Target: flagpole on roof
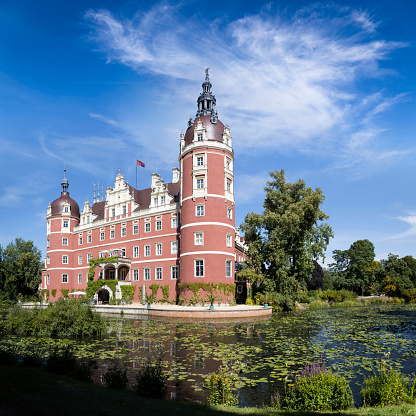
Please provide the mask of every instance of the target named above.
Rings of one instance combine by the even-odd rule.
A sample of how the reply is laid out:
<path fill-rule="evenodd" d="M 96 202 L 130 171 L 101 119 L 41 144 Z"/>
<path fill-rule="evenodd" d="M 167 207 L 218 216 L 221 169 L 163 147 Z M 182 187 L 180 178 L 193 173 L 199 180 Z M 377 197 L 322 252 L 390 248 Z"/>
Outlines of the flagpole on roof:
<path fill-rule="evenodd" d="M 137 160 L 136 162 L 136 190 L 137 188 Z"/>

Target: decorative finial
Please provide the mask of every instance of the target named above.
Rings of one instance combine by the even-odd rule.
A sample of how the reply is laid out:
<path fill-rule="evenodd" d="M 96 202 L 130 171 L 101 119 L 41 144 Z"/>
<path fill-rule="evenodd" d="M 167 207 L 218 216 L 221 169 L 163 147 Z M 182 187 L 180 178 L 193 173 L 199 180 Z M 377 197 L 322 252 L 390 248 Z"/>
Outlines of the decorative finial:
<path fill-rule="evenodd" d="M 93 203 L 94 205 L 96 201 L 95 194 L 95 183 L 92 185 L 94 186 L 93 199 Z"/>
<path fill-rule="evenodd" d="M 97 198 L 96 202 L 100 202 L 100 196 L 99 187 L 99 183 L 98 181 L 97 190 Z"/>
<path fill-rule="evenodd" d="M 208 81 L 209 81 L 209 73 L 208 72 L 210 68 L 209 66 L 208 69 L 207 67 L 205 71 L 206 75 L 205 80 Z"/>
<path fill-rule="evenodd" d="M 61 183 L 62 189 L 62 193 L 68 193 L 69 183 L 66 177 L 66 164 L 64 164 L 64 177 Z"/>
<path fill-rule="evenodd" d="M 205 71 L 206 77 L 205 75 L 205 80 L 202 85 L 203 92 L 199 96 L 197 100 L 197 104 L 198 108 L 196 115 L 198 117 L 207 115 L 211 115 L 211 122 L 215 124 L 217 122 L 218 118 L 215 107 L 216 105 L 216 100 L 215 95 L 212 94 L 211 89 L 212 85 L 209 79 L 209 66 Z M 190 127 L 189 124 L 188 122 L 188 127 Z"/>

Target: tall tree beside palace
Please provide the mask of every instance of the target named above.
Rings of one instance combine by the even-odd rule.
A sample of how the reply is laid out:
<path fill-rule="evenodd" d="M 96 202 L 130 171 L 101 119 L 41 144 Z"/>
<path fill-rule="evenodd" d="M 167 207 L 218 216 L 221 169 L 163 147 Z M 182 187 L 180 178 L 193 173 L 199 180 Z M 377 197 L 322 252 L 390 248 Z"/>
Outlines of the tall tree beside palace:
<path fill-rule="evenodd" d="M 245 222 L 241 225 L 248 248 L 249 265 L 264 276 L 263 284 L 266 291 L 276 291 L 295 299 L 300 289 L 305 288 L 310 279 L 314 266 L 313 260 L 324 256 L 329 240 L 333 235 L 332 229 L 326 220 L 330 217 L 322 211 L 320 207 L 325 198 L 320 188 L 313 189 L 306 186 L 304 180 L 299 180 L 294 184 L 286 182 L 284 170 L 270 172 L 271 179 L 265 188 L 266 196 L 263 206 L 265 210 L 260 214 L 254 213 L 248 214 L 245 218 Z"/>
<path fill-rule="evenodd" d="M 15 241 L 10 243 L 3 249 L 0 245 L 0 300 L 16 300 L 19 296 L 26 299 L 37 294 L 39 285 L 41 281 L 41 269 L 42 265 L 41 258 L 41 253 L 33 243 L 32 241 L 26 241 L 20 238 L 16 238 Z"/>

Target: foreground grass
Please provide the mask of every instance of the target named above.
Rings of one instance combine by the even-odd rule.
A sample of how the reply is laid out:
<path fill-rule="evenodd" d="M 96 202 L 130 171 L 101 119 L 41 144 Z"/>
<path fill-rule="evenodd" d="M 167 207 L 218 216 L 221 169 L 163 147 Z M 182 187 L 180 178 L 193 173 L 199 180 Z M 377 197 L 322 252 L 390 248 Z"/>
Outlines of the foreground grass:
<path fill-rule="evenodd" d="M 236 415 L 316 415 L 317 412 L 287 412 L 271 411 L 266 409 L 214 407 L 161 400 L 153 400 L 139 397 L 130 392 L 116 391 L 97 385 L 78 381 L 68 377 L 49 373 L 41 369 L 32 367 L 13 367 L 0 365 L 0 415 L 9 416 L 35 416 L 52 415 L 65 416 L 84 415 L 115 416 L 146 415 L 153 416 L 158 415 L 181 416 L 185 415 L 200 416 L 215 415 L 219 416 Z M 353 409 L 348 411 L 333 413 L 327 411 L 319 415 L 378 416 L 416 415 L 416 405 L 403 405 L 380 408 L 362 409 Z"/>

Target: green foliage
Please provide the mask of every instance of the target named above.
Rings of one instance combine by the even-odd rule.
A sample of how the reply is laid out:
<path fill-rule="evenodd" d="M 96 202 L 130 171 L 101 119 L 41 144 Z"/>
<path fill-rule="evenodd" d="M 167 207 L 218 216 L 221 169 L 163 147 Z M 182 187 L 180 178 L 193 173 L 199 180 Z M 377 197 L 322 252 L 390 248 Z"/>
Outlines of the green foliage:
<path fill-rule="evenodd" d="M 381 406 L 404 403 L 412 401 L 403 375 L 398 371 L 391 368 L 389 369 L 383 369 L 376 374 L 365 379 L 363 387 L 360 392 L 363 402 L 363 407 L 376 406 Z"/>
<path fill-rule="evenodd" d="M 28 299 L 31 297 L 36 296 L 41 279 L 41 270 L 42 266 L 41 257 L 41 253 L 33 243 L 32 241 L 26 241 L 20 238 L 16 238 L 14 242 L 12 242 L 3 249 L 0 245 L 0 300 L 8 300 Z"/>
<path fill-rule="evenodd" d="M 114 256 L 112 257 L 108 257 L 95 259 L 91 259 L 89 262 L 90 267 L 89 269 L 88 278 L 88 282 L 93 281 L 95 274 L 95 269 L 99 264 L 108 263 L 118 263 L 118 257 Z"/>
<path fill-rule="evenodd" d="M 162 294 L 163 294 L 162 301 L 163 302 L 169 302 L 169 285 L 163 285 L 165 286 L 161 286 Z"/>
<path fill-rule="evenodd" d="M 68 297 L 69 289 L 62 289 L 64 288 L 60 289 L 63 297 L 66 298 Z"/>
<path fill-rule="evenodd" d="M 49 336 L 70 337 L 99 336 L 104 335 L 107 331 L 107 327 L 105 319 L 98 314 L 94 313 L 89 305 L 84 305 L 81 300 L 73 299 L 66 300 L 61 299 L 56 302 L 49 304 L 47 308 L 24 309 L 18 305 L 11 308 L 6 318 L 6 328 L 9 333 L 19 335 L 30 335 Z"/>
<path fill-rule="evenodd" d="M 314 190 L 306 186 L 304 181 L 300 180 L 293 184 L 286 182 L 284 170 L 269 173 L 272 179 L 267 183 L 263 214 L 250 213 L 246 216 L 245 221 L 241 226 L 248 248 L 248 263 L 250 267 L 265 278 L 263 284 L 268 291 L 277 291 L 287 297 L 297 299 L 301 287 L 305 287 L 310 278 L 314 266 L 313 259 L 323 257 L 330 238 L 333 237 L 332 228 L 325 221 L 329 217 L 319 208 L 325 197 L 319 188 Z"/>
<path fill-rule="evenodd" d="M 157 297 L 157 293 L 160 286 L 160 285 L 155 283 L 153 284 L 152 284 L 148 287 L 150 288 L 152 292 L 152 296 L 154 297 L 154 302 L 156 301 Z"/>
<path fill-rule="evenodd" d="M 378 278 L 378 273 L 381 269 L 380 263 L 374 261 L 375 256 L 374 245 L 367 239 L 354 241 L 348 250 L 333 250 L 333 257 L 336 262 L 330 265 L 332 274 L 336 277 L 336 284 L 337 288 L 347 288 L 357 293 L 364 294 L 369 288 Z"/>
<path fill-rule="evenodd" d="M 41 292 L 41 299 L 47 301 L 49 301 L 49 297 L 50 293 L 49 289 L 42 289 Z"/>
<path fill-rule="evenodd" d="M 120 287 L 122 296 L 122 300 L 126 301 L 127 303 L 131 303 L 136 289 L 136 286 L 132 285 L 121 285 Z"/>
<path fill-rule="evenodd" d="M 332 373 L 331 371 L 326 370 L 324 363 L 315 363 L 311 366 L 306 365 L 304 370 L 294 380 L 294 384 L 290 387 L 287 395 L 285 399 L 285 407 L 295 410 L 302 411 L 344 410 L 352 406 L 353 402 L 352 392 L 345 378 Z"/>
<path fill-rule="evenodd" d="M 162 362 L 160 359 L 153 364 L 149 363 L 145 365 L 144 369 L 139 372 L 136 379 L 136 384 L 135 388 L 136 392 L 139 396 L 143 396 L 156 399 L 164 399 L 166 396 L 167 386 L 166 384 L 167 376 L 163 370 L 162 366 Z"/>
<path fill-rule="evenodd" d="M 187 291 L 191 291 L 195 295 L 188 300 L 189 304 L 194 305 L 202 301 L 201 294 L 201 290 L 205 291 L 209 296 L 204 298 L 204 303 L 211 295 L 215 296 L 215 300 L 222 300 L 222 295 L 229 296 L 233 304 L 233 298 L 235 294 L 236 284 L 220 283 L 207 283 L 197 282 L 195 283 L 179 283 L 178 287 L 181 293 L 185 295 Z M 185 296 L 180 296 L 183 300 L 181 304 L 186 300 Z"/>
<path fill-rule="evenodd" d="M 210 377 L 206 379 L 206 383 L 204 387 L 209 390 L 208 403 L 211 405 L 217 405 L 234 406 L 238 404 L 238 400 L 234 393 L 234 378 L 232 374 L 230 374 L 227 367 L 221 367 L 217 373 L 213 372 Z"/>
<path fill-rule="evenodd" d="M 56 296 L 57 289 L 52 289 L 51 292 L 53 298 L 57 297 Z"/>
<path fill-rule="evenodd" d="M 125 390 L 128 384 L 128 380 L 127 373 L 126 369 L 119 366 L 115 364 L 109 367 L 107 371 L 103 374 L 102 381 L 103 379 L 103 384 L 110 388 L 117 390 Z"/>

